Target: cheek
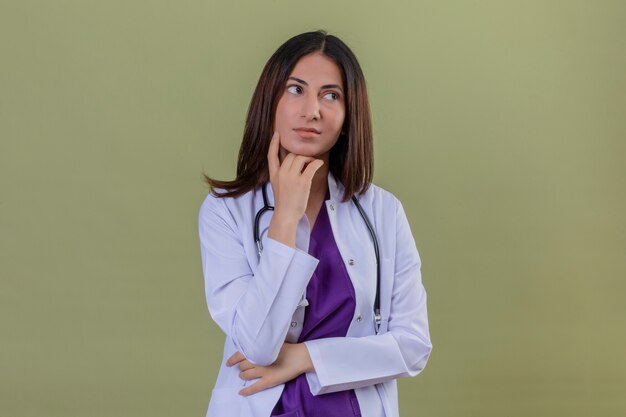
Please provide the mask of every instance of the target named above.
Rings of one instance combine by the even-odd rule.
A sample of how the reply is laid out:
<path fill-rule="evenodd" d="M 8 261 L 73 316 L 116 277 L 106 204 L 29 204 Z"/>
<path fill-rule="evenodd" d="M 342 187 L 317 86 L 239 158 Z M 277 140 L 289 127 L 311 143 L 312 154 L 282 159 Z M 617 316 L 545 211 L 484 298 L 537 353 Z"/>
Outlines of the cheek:
<path fill-rule="evenodd" d="M 333 130 L 340 131 L 342 128 L 344 123 L 345 117 L 345 113 L 342 111 L 339 111 L 335 112 L 331 121 L 330 120 Z"/>
<path fill-rule="evenodd" d="M 279 102 L 276 109 L 274 120 L 276 124 L 278 124 L 285 118 L 283 117 L 284 111 L 280 102 Z"/>
<path fill-rule="evenodd" d="M 275 117 L 275 124 L 278 126 L 286 124 L 290 118 L 291 110 L 289 103 L 285 99 L 281 99 L 277 105 Z"/>

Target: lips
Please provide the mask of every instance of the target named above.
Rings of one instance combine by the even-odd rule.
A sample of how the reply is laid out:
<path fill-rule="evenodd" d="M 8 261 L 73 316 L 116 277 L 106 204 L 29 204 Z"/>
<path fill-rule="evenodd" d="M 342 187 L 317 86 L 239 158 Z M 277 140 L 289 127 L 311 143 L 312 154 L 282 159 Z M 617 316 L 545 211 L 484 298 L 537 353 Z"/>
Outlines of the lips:
<path fill-rule="evenodd" d="M 302 127 L 297 128 L 293 129 L 296 131 L 309 132 L 311 132 L 319 134 L 321 133 L 320 131 L 314 128 Z"/>

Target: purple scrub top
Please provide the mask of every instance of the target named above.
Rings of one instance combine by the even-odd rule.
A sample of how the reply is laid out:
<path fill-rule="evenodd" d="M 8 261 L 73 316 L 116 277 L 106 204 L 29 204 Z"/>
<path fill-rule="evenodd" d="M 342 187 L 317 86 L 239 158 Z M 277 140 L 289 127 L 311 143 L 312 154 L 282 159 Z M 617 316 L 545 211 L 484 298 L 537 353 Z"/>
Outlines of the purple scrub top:
<path fill-rule="evenodd" d="M 355 292 L 333 236 L 325 202 L 321 207 L 310 236 L 309 253 L 320 261 L 307 286 L 306 295 L 309 304 L 306 308 L 302 332 L 297 342 L 332 337 L 345 337 L 354 314 L 355 306 Z M 357 398 L 353 389 L 312 396 L 306 377 L 304 373 L 286 383 L 282 394 L 274 408 L 270 417 L 360 417 L 361 414 Z M 327 189 L 326 200 L 330 198 Z"/>

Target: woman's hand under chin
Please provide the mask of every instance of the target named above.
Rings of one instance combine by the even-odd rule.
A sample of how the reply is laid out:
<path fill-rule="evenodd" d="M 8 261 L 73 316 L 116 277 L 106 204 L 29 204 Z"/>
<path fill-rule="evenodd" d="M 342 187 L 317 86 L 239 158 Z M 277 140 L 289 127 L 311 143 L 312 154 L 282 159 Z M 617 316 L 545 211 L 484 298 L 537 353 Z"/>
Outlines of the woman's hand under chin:
<path fill-rule="evenodd" d="M 306 372 L 310 372 L 314 370 L 308 351 L 304 343 L 298 343 L 294 344 L 285 342 L 282 346 L 277 359 L 274 363 L 268 366 L 262 366 L 256 365 L 250 362 L 238 351 L 228 359 L 226 363 L 229 367 L 238 363 L 240 368 L 240 378 L 247 380 L 261 378 L 260 380 L 240 391 L 240 395 L 247 396 L 289 381 Z"/>

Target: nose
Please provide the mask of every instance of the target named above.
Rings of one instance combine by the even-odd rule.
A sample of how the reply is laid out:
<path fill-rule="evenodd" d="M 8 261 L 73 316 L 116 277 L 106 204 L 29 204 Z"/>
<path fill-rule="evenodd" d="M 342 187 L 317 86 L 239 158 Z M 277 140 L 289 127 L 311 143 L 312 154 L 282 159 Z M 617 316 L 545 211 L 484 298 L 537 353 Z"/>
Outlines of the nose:
<path fill-rule="evenodd" d="M 320 111 L 320 107 L 317 96 L 310 94 L 303 100 L 303 107 L 301 111 L 301 115 L 307 119 L 317 119 L 319 120 L 321 116 Z"/>

